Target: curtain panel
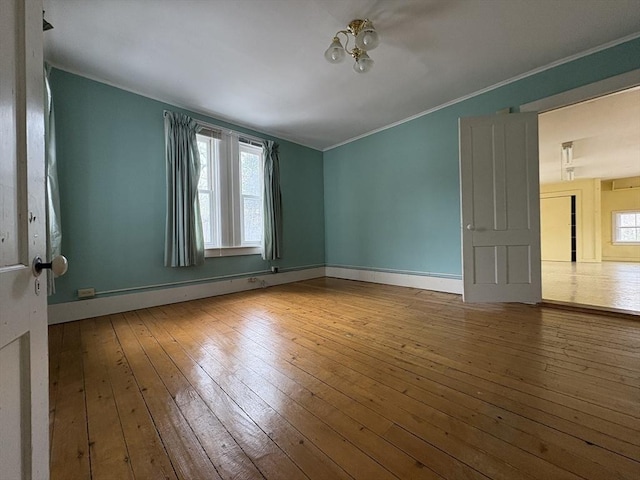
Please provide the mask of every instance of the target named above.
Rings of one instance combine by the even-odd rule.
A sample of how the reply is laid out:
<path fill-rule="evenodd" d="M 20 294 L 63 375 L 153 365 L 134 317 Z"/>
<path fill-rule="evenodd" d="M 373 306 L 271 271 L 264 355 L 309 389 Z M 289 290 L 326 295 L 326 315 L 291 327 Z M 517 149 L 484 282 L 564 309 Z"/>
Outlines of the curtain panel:
<path fill-rule="evenodd" d="M 164 112 L 167 180 L 167 203 L 165 253 L 165 266 L 172 267 L 182 267 L 204 264 L 204 241 L 200 216 L 200 211 L 198 197 L 198 181 L 201 168 L 196 136 L 200 128 L 194 119 L 184 114 L 172 112 Z"/>
<path fill-rule="evenodd" d="M 273 260 L 281 258 L 282 248 L 282 208 L 280 184 L 279 171 L 279 163 L 278 144 L 272 141 L 266 141 L 263 143 L 264 163 L 264 225 L 263 248 L 263 259 L 268 260 Z"/>
<path fill-rule="evenodd" d="M 46 203 L 46 261 L 50 261 L 55 257 L 61 255 L 62 235 L 60 212 L 59 188 L 57 171 L 56 152 L 54 111 L 52 93 L 49 80 L 50 66 L 45 64 L 44 68 L 45 94 L 44 104 L 45 108 L 44 115 L 45 149 L 45 175 L 46 181 L 45 185 Z M 55 284 L 53 272 L 49 269 L 47 273 L 47 290 L 49 296 L 55 293 Z"/>

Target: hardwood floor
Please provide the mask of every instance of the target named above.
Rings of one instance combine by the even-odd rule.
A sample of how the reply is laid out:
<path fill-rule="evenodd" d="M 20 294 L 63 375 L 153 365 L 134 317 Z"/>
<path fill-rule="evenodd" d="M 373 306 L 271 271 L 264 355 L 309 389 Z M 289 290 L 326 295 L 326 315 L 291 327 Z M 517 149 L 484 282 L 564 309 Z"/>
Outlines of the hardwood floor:
<path fill-rule="evenodd" d="M 53 326 L 50 330 L 51 471 L 53 480 L 98 479 L 368 479 L 640 479 L 640 323 L 634 319 L 517 305 L 464 305 L 457 295 L 325 278 L 316 280 Z"/>
<path fill-rule="evenodd" d="M 640 315 L 640 262 L 615 262 L 581 263 L 542 261 L 542 287 L 543 299 L 547 301 L 588 306 L 633 314 Z"/>

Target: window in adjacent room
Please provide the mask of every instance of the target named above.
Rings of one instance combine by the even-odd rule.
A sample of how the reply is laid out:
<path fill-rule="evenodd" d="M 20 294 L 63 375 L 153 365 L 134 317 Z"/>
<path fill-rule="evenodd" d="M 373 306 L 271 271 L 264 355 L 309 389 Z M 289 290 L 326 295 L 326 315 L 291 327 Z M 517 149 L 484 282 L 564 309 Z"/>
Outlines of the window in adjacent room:
<path fill-rule="evenodd" d="M 260 253 L 263 233 L 263 155 L 261 143 L 236 132 L 212 129 L 207 127 L 202 129 L 197 136 L 201 167 L 198 189 L 205 247 L 208 256 L 218 256 Z"/>
<path fill-rule="evenodd" d="M 631 244 L 640 243 L 640 211 L 621 211 L 619 212 L 613 212 L 613 242 L 619 244 Z"/>

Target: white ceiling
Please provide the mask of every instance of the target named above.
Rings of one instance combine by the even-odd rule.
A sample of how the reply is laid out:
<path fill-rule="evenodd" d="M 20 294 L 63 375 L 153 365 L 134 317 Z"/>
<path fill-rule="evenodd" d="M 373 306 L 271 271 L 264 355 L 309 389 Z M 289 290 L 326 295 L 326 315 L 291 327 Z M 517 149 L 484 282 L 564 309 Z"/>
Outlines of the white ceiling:
<path fill-rule="evenodd" d="M 541 183 L 553 183 L 561 181 L 561 147 L 563 142 L 573 142 L 573 159 L 575 179 L 589 178 L 614 179 L 640 175 L 640 87 L 635 88 L 563 108 L 539 115 L 539 140 L 540 176 Z"/>
<path fill-rule="evenodd" d="M 44 0 L 47 19 L 56 28 L 45 33 L 45 57 L 54 66 L 152 97 L 321 150 L 404 119 L 521 74 L 639 32 L 640 0 L 193 0 Z M 344 29 L 350 19 L 371 18 L 380 35 L 382 44 L 370 53 L 376 64 L 370 74 L 355 74 L 349 61 L 335 66 L 326 62 L 322 56 L 336 30 Z"/>

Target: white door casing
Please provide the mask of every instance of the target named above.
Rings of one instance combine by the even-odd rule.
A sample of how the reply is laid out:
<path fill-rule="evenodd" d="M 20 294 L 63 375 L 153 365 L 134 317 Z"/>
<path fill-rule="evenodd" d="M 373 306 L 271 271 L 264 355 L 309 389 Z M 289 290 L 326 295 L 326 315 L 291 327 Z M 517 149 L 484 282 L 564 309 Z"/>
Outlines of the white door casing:
<path fill-rule="evenodd" d="M 465 302 L 512 302 L 537 303 L 541 301 L 541 284 L 537 113 L 495 115 L 460 119 L 460 156 L 463 286 L 463 298 Z"/>
<path fill-rule="evenodd" d="M 45 254 L 45 214 L 42 25 L 42 3 L 37 0 L 0 0 L 0 174 L 0 477 L 10 479 L 49 479 L 48 424 L 48 360 L 46 298 L 46 282 L 43 276 L 35 278 L 31 265 L 34 256 Z"/>

